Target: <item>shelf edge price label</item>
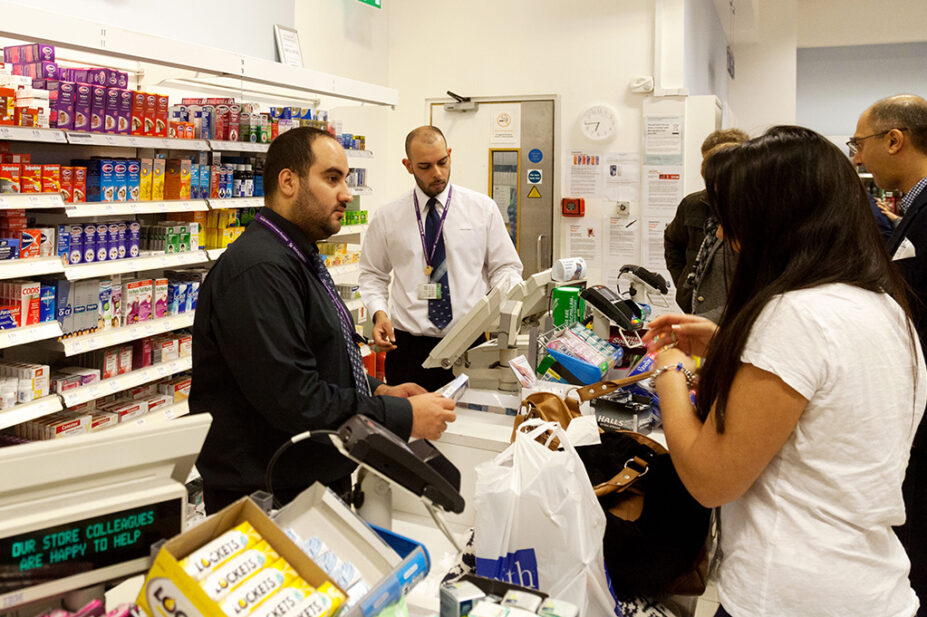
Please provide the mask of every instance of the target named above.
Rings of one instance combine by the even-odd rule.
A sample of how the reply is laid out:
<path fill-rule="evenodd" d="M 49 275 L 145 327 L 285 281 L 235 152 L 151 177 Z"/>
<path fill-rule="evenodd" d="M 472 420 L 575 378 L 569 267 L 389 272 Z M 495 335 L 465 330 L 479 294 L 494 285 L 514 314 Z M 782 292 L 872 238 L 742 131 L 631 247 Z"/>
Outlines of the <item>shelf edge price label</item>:
<path fill-rule="evenodd" d="M 169 407 L 164 412 L 165 417 L 170 420 L 170 419 L 174 419 L 175 415 L 173 408 Z"/>
<path fill-rule="evenodd" d="M 21 342 L 23 337 L 22 332 L 16 331 L 16 329 L 12 329 L 6 336 L 7 343 L 10 345 L 16 345 Z"/>
<path fill-rule="evenodd" d="M 8 127 L 0 127 L 0 137 L 7 139 L 13 139 L 13 130 Z"/>
<path fill-rule="evenodd" d="M 156 367 L 156 371 L 159 377 L 163 377 L 167 375 L 168 373 L 168 368 L 165 364 L 160 364 Z"/>
<path fill-rule="evenodd" d="M 41 198 L 37 195 L 29 195 L 28 200 L 28 204 L 31 206 L 36 206 L 41 205 Z"/>

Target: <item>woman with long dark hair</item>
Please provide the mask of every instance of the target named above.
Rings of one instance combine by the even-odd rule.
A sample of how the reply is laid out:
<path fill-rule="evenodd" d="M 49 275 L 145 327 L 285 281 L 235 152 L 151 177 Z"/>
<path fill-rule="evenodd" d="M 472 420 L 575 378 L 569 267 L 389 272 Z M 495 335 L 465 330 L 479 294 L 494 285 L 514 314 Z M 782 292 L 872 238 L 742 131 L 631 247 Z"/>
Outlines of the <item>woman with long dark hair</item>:
<path fill-rule="evenodd" d="M 694 316 L 666 316 L 655 319 L 645 340 L 656 351 L 654 383 L 660 400 L 668 449 L 684 485 L 704 506 L 721 506 L 720 614 L 736 617 L 914 616 L 919 602 L 908 581 L 909 561 L 891 527 L 905 521 L 901 488 L 911 444 L 927 400 L 927 377 L 921 350 L 908 313 L 902 279 L 892 264 L 872 218 L 865 193 L 847 157 L 822 136 L 805 128 L 781 126 L 741 145 L 719 152 L 708 163 L 705 176 L 710 201 L 724 239 L 739 256 L 719 325 Z M 693 410 L 689 395 L 696 369 L 690 354 L 705 357 Z"/>

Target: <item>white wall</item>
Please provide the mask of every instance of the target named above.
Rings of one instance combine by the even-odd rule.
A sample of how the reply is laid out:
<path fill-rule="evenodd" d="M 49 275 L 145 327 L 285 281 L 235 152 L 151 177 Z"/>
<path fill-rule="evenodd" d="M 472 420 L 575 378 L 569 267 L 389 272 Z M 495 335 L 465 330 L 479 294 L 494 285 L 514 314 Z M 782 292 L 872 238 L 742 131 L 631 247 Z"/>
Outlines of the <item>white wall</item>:
<path fill-rule="evenodd" d="M 927 41 L 927 2 L 920 0 L 798 0 L 798 47 L 810 47 L 845 46 Z"/>
<path fill-rule="evenodd" d="M 10 0 L 12 3 L 122 27 L 128 29 L 223 49 L 275 61 L 274 24 L 294 27 L 294 0 L 261 0 L 260 4 L 247 0 L 52 0 Z"/>
<path fill-rule="evenodd" d="M 859 114 L 876 100 L 898 93 L 912 93 L 927 97 L 927 74 L 924 69 L 927 52 L 927 43 L 898 44 L 843 47 L 809 48 L 798 50 L 797 122 L 826 135 L 853 135 Z"/>
<path fill-rule="evenodd" d="M 761 0 L 759 10 L 759 32 L 757 42 L 734 44 L 733 48 L 736 64 L 735 78 L 730 86 L 730 104 L 734 117 L 733 125 L 745 130 L 753 136 L 776 124 L 793 124 L 796 119 L 796 96 L 797 0 Z"/>
<path fill-rule="evenodd" d="M 352 0 L 297 0 L 295 4 L 295 26 L 299 33 L 305 66 L 322 72 L 381 85 L 389 86 L 389 40 L 390 6 L 395 2 L 384 2 L 385 7 L 380 9 Z M 395 115 L 389 107 L 359 104 L 322 96 L 319 108 L 329 110 L 329 119 L 342 122 L 342 131 L 365 136 L 368 149 L 375 153 L 373 159 L 348 158 L 349 166 L 366 168 L 368 185 L 374 189 L 374 194 L 360 197 L 361 208 L 371 211 L 379 204 L 389 200 L 391 192 L 387 185 L 387 169 L 397 162 L 387 155 L 391 124 Z"/>
<path fill-rule="evenodd" d="M 724 104 L 728 103 L 730 78 L 727 71 L 727 61 L 726 50 L 728 42 L 716 9 L 713 0 L 686 0 L 685 35 L 685 86 L 691 95 L 716 95 Z"/>

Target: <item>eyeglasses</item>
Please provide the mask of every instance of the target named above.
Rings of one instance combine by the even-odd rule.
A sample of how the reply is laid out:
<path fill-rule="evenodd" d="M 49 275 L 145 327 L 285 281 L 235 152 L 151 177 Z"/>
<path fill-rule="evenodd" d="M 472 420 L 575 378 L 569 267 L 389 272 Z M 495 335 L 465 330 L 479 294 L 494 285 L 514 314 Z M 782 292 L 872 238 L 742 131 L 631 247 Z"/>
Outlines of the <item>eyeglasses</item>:
<path fill-rule="evenodd" d="M 873 137 L 880 137 L 885 135 L 894 130 L 904 131 L 908 129 L 905 128 L 900 128 L 896 129 L 890 129 L 877 133 L 861 137 L 852 137 L 846 142 L 851 156 L 855 156 L 859 152 L 860 146 L 860 142 Z"/>

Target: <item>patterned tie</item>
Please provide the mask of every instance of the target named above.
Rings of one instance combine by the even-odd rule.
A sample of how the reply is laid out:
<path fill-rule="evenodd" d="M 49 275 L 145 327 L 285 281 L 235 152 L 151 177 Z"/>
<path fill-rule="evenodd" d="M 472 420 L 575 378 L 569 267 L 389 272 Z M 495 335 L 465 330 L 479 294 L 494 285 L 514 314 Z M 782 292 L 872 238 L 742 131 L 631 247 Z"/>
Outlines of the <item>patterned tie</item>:
<path fill-rule="evenodd" d="M 442 233 L 435 245 L 435 240 L 440 222 L 440 217 L 437 211 L 437 201 L 433 196 L 427 203 L 426 207 L 427 211 L 425 233 L 427 247 L 435 246 L 431 261 L 432 269 L 429 282 L 441 284 L 441 299 L 428 299 L 428 318 L 437 327 L 442 330 L 451 322 L 453 318 L 446 259 L 445 245 Z"/>
<path fill-rule="evenodd" d="M 319 253 L 313 253 L 310 257 L 318 275 L 335 307 L 338 314 L 342 332 L 347 348 L 355 387 L 360 395 L 370 395 L 369 383 L 366 378 L 360 353 L 354 338 L 355 329 L 347 309 L 335 292 L 335 284 Z"/>

